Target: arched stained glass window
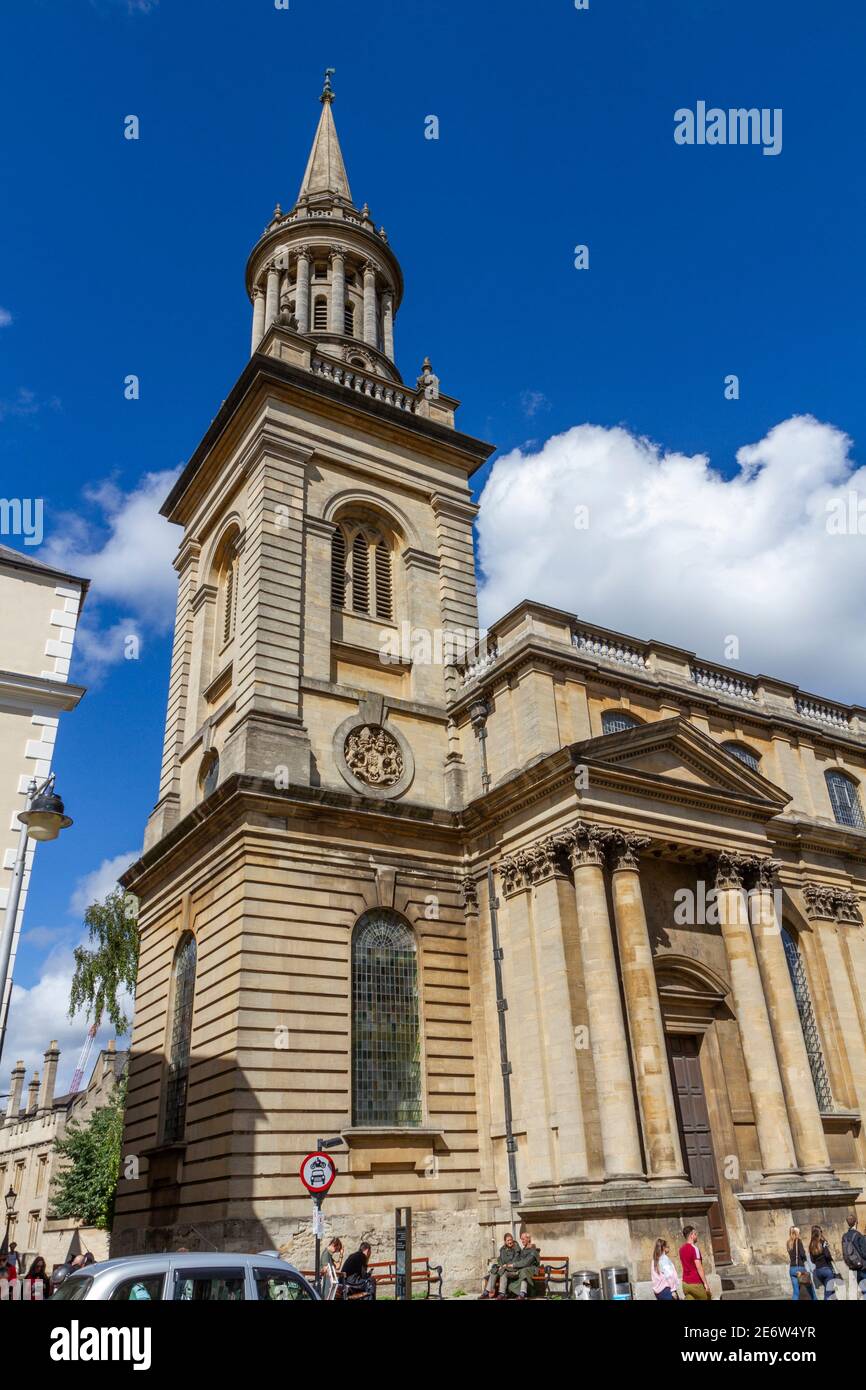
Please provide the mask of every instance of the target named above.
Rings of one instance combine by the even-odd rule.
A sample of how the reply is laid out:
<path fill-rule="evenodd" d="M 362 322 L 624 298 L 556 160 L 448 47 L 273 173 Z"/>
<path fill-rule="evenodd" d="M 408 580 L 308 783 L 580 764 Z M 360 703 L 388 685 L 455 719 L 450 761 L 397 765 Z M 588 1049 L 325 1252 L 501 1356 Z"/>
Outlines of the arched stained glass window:
<path fill-rule="evenodd" d="M 176 950 L 173 969 L 171 1026 L 168 1045 L 168 1069 L 163 1136 L 165 1143 L 177 1142 L 183 1137 L 185 1123 L 197 951 L 196 941 L 192 933 L 187 933 L 182 938 Z"/>
<path fill-rule="evenodd" d="M 624 710 L 618 709 L 606 710 L 602 715 L 602 730 L 605 735 L 616 733 L 639 727 L 640 721 Z"/>
<path fill-rule="evenodd" d="M 419 1126 L 422 1120 L 421 1081 L 421 1047 L 416 940 L 408 924 L 395 912 L 377 909 L 363 915 L 355 926 L 352 944 L 352 1122 L 358 1126 Z"/>
<path fill-rule="evenodd" d="M 833 1110 L 833 1099 L 824 1059 L 807 977 L 799 946 L 793 933 L 783 926 L 781 935 L 804 1038 L 808 1058 L 820 1111 L 825 1113 Z"/>

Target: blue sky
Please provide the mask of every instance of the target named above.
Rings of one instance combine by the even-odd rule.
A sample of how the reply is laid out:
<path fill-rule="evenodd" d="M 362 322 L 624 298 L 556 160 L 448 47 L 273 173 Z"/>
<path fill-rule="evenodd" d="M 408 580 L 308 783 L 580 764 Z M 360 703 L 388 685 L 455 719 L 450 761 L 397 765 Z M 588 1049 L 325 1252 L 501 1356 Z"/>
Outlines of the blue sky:
<path fill-rule="evenodd" d="M 80 936 L 81 879 L 137 847 L 156 794 L 170 641 L 165 584 L 137 597 L 117 576 L 120 543 L 111 528 L 146 475 L 169 472 L 190 455 L 248 357 L 250 314 L 242 282 L 246 258 L 276 203 L 293 204 L 313 133 L 324 66 L 336 68 L 334 111 L 355 198 L 385 224 L 407 280 L 396 332 L 398 363 L 411 382 L 428 352 L 445 390 L 461 399 L 460 425 L 523 462 L 553 436 L 585 423 L 653 440 L 662 452 L 708 456 L 721 478 L 735 475 L 737 452 L 793 417 L 811 414 L 858 444 L 864 439 L 862 70 L 866 17 L 861 7 L 772 0 L 595 0 L 582 12 L 569 0 L 461 4 L 291 0 L 288 12 L 267 1 L 11 0 L 4 6 L 0 162 L 0 493 L 45 498 L 47 544 L 101 557 L 88 615 L 91 634 L 72 673 L 92 684 L 78 712 L 63 718 L 55 770 L 76 827 L 38 854 L 16 982 L 34 991 Z M 680 147 L 673 142 L 674 110 L 696 104 L 783 108 L 783 149 Z M 639 615 L 659 635 L 682 641 L 674 605 Z M 108 660 L 131 617 L 143 643 L 139 661 Z M 795 648 L 773 653 L 794 681 L 814 673 Z M 597 622 L 626 625 L 617 603 L 598 593 Z M 18 1000 L 40 1028 L 51 990 Z M 827 673 L 827 693 L 854 699 L 845 671 Z M 590 271 L 574 270 L 575 244 L 590 246 Z M 141 139 L 123 139 L 125 115 L 140 117 Z M 140 376 L 141 399 L 124 400 L 126 374 Z M 739 400 L 724 399 L 726 373 L 740 377 Z M 423 138 L 427 115 L 439 116 L 439 140 Z M 683 634 L 702 636 L 697 614 Z"/>

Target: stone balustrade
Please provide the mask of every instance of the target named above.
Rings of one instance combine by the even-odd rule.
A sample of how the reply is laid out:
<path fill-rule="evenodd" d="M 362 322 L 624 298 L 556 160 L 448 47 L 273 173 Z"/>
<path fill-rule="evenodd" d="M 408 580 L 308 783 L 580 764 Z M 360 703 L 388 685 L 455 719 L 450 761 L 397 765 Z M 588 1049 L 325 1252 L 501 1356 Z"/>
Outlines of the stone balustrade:
<path fill-rule="evenodd" d="M 823 723 L 839 729 L 848 729 L 850 725 L 850 715 L 844 708 L 807 696 L 796 696 L 795 701 L 795 707 L 800 717 L 813 722 Z"/>
<path fill-rule="evenodd" d="M 645 668 L 647 664 L 647 657 L 638 647 L 617 639 L 598 634 L 589 629 L 580 629 L 572 632 L 572 643 L 578 649 L 603 659 L 638 668 Z"/>
<path fill-rule="evenodd" d="M 313 373 L 340 386 L 377 400 L 398 410 L 408 413 L 415 413 L 418 399 L 416 393 L 405 390 L 354 367 L 345 367 L 332 361 L 313 355 L 310 368 Z"/>
<path fill-rule="evenodd" d="M 740 700 L 756 701 L 757 697 L 757 690 L 754 682 L 741 677 L 726 669 L 696 664 L 691 667 L 691 679 L 697 685 Z"/>

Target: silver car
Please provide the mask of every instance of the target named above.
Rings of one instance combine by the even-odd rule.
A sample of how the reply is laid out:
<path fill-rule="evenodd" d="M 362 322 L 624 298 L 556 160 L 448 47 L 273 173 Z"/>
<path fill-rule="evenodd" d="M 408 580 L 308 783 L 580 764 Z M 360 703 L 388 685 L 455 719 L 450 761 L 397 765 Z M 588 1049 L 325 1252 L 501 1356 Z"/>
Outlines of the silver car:
<path fill-rule="evenodd" d="M 169 1253 L 123 1257 L 89 1265 L 70 1274 L 51 1296 L 50 1301 L 316 1301 L 320 1297 L 308 1280 L 292 1265 L 272 1254 L 210 1253 Z"/>

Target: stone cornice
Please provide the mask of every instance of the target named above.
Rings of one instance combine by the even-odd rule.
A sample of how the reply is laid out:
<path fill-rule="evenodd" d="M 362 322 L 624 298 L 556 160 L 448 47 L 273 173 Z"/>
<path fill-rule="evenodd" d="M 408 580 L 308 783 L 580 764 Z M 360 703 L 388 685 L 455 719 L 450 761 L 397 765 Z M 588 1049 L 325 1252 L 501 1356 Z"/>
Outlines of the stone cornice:
<path fill-rule="evenodd" d="M 63 711 L 75 709 L 86 692 L 84 687 L 66 682 L 34 675 L 0 670 L 0 700 L 27 707 L 37 705 Z"/>

